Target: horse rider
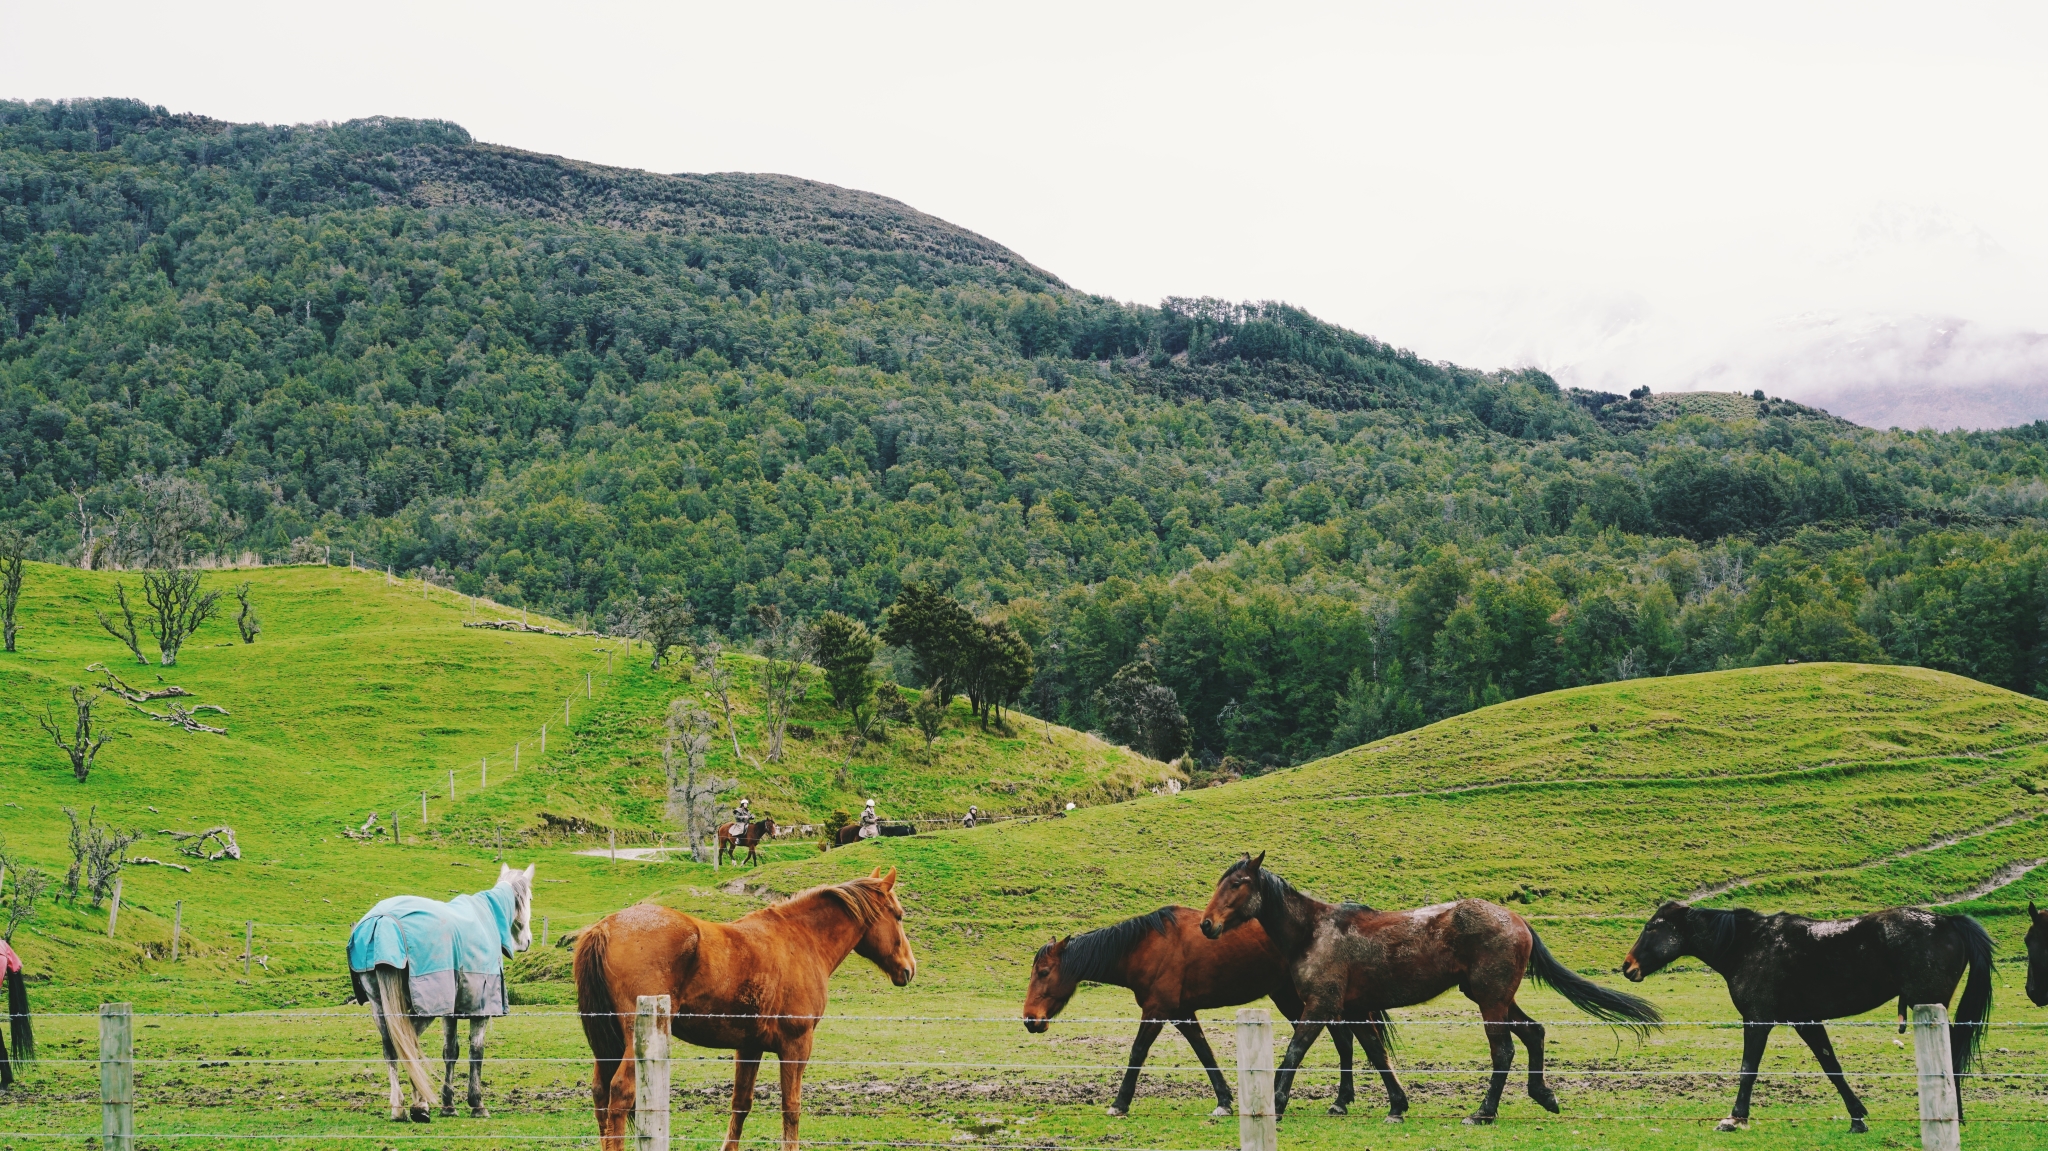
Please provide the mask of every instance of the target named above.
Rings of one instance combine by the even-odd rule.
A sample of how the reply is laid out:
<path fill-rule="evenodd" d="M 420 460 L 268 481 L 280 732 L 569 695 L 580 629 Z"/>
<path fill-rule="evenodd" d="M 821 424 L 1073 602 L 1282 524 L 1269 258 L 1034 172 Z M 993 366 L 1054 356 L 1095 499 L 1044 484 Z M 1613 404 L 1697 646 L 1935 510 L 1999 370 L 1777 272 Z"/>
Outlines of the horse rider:
<path fill-rule="evenodd" d="M 754 818 L 750 805 L 750 799 L 742 798 L 738 803 L 733 813 L 733 836 L 735 840 L 743 840 Z"/>
<path fill-rule="evenodd" d="M 971 829 L 977 825 L 979 815 L 978 808 L 971 804 L 963 821 L 964 828 Z"/>
<path fill-rule="evenodd" d="M 869 798 L 859 819 L 858 838 L 863 839 L 875 838 L 880 834 L 880 820 L 876 810 L 874 798 Z"/>

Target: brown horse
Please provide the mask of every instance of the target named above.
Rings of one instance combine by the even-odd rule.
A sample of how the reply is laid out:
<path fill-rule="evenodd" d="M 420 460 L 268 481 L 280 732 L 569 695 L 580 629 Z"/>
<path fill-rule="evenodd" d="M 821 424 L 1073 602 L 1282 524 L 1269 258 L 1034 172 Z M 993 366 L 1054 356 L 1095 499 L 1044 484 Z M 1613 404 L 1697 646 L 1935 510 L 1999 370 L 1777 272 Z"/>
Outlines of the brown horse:
<path fill-rule="evenodd" d="M 595 1060 L 592 1089 L 603 1151 L 624 1151 L 627 1122 L 635 1101 L 634 1066 L 629 1047 L 638 995 L 671 995 L 674 1035 L 694 1045 L 736 1049 L 734 1091 L 724 1151 L 736 1149 L 753 1100 L 754 1085 L 764 1051 L 779 1055 L 784 1151 L 797 1149 L 802 1075 L 817 1022 L 827 1007 L 827 980 L 849 953 L 859 953 L 903 987 L 914 977 L 915 959 L 902 926 L 903 908 L 895 893 L 896 871 L 809 890 L 726 925 L 644 902 L 608 917 L 579 934 L 574 959 L 579 1014 Z"/>
<path fill-rule="evenodd" d="M 716 828 L 718 857 L 721 862 L 730 854 L 736 861 L 740 850 L 744 848 L 747 854 L 746 861 L 750 866 L 758 863 L 758 845 L 775 834 L 776 826 L 771 818 L 761 817 L 749 823 L 743 836 L 735 838 L 732 832 L 733 822 L 723 822 Z"/>
<path fill-rule="evenodd" d="M 1141 1024 L 1110 1116 L 1127 1115 L 1148 1050 L 1168 1021 L 1181 1032 L 1206 1070 L 1217 1101 L 1216 1116 L 1231 1114 L 1232 1095 L 1195 1015 L 1196 1011 L 1245 1004 L 1269 995 L 1286 1018 L 1297 1021 L 1303 1013 L 1284 963 L 1257 923 L 1222 940 L 1210 941 L 1201 934 L 1195 909 L 1171 906 L 1081 935 L 1054 940 L 1038 950 L 1023 1010 L 1026 1028 L 1043 1034 L 1085 980 L 1130 988 L 1141 1009 Z M 1329 1110 L 1344 1115 L 1353 1097 L 1351 1026 L 1332 1028 L 1341 1063 L 1340 1089 Z M 1385 1063 L 1383 1015 L 1355 1029 L 1394 1096 L 1402 1091 Z"/>
<path fill-rule="evenodd" d="M 1513 1037 L 1519 1036 L 1529 1053 L 1528 1095 L 1553 1113 L 1560 1106 L 1543 1078 L 1544 1028 L 1521 1010 L 1514 998 L 1526 971 L 1596 1018 L 1628 1025 L 1642 1034 L 1661 1018 L 1654 1007 L 1641 999 L 1594 984 L 1557 962 L 1520 915 L 1476 898 L 1403 912 L 1382 912 L 1357 904 L 1331 905 L 1294 889 L 1278 874 L 1262 869 L 1264 853 L 1255 859 L 1248 854 L 1223 874 L 1202 919 L 1202 931 L 1212 939 L 1249 922 L 1259 922 L 1287 964 L 1306 1016 L 1298 1025 L 1275 1079 L 1275 1114 L 1284 1112 L 1295 1071 L 1325 1021 L 1355 1021 L 1367 1012 L 1423 1004 L 1455 986 L 1480 1007 L 1493 1062 L 1488 1093 L 1467 1124 L 1492 1123 L 1513 1061 Z M 1406 1101 L 1396 1096 L 1388 1119 L 1399 1120 Z"/>

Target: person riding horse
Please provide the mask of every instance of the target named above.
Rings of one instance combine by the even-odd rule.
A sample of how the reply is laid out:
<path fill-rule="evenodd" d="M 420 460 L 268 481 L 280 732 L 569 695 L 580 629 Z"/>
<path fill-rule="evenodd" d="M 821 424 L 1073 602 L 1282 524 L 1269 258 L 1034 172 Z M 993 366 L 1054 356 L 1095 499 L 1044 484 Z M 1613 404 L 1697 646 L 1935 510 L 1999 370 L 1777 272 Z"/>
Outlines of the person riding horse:
<path fill-rule="evenodd" d="M 858 838 L 863 839 L 876 838 L 880 833 L 880 820 L 875 808 L 875 800 L 871 798 L 866 801 L 864 809 L 859 819 L 859 827 Z"/>
<path fill-rule="evenodd" d="M 742 798 L 737 805 L 733 813 L 733 840 L 738 841 L 743 841 L 754 818 L 748 799 Z"/>
<path fill-rule="evenodd" d="M 963 821 L 963 827 L 967 829 L 972 829 L 977 825 L 978 819 L 980 814 L 976 806 L 971 804 Z"/>

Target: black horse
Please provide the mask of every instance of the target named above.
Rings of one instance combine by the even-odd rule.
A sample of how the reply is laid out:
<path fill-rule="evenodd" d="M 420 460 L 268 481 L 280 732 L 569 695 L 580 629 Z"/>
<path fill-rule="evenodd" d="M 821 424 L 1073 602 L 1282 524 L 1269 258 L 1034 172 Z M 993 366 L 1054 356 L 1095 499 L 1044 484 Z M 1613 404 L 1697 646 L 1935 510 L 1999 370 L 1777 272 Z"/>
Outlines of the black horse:
<path fill-rule="evenodd" d="M 2031 899 L 2028 906 L 2029 928 L 2025 940 L 2028 956 L 2028 965 L 2025 989 L 2030 1000 L 2036 1007 L 2048 1007 L 2048 912 L 2037 911 Z"/>
<path fill-rule="evenodd" d="M 1993 943 L 1983 927 L 1969 916 L 1936 914 L 1918 908 L 1892 908 L 1851 919 L 1818 921 L 1784 913 L 1766 916 L 1747 909 L 1713 910 L 1670 901 L 1650 919 L 1624 961 L 1623 974 L 1637 982 L 1682 956 L 1695 956 L 1722 976 L 1746 1025 L 1740 1083 L 1734 1107 L 1718 1127 L 1725 1132 L 1747 1127 L 1752 1089 L 1769 1035 L 1776 1023 L 1787 1023 L 1804 1040 L 1848 1107 L 1851 1132 L 1865 1132 L 1867 1109 L 1848 1085 L 1822 1021 L 1865 1013 L 1896 997 L 1902 1027 L 1909 1005 L 1949 1002 L 1967 966 L 1969 976 L 1951 1029 L 1953 1071 L 1960 1078 L 1971 1064 L 1990 1013 Z"/>

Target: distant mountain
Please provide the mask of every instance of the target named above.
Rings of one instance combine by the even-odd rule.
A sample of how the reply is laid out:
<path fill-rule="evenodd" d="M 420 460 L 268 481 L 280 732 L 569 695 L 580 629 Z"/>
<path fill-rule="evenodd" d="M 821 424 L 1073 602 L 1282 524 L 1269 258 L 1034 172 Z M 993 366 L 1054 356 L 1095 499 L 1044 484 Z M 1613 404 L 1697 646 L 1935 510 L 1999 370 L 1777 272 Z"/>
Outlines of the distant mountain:
<path fill-rule="evenodd" d="M 1887 386 L 1809 394 L 1804 401 L 1863 426 L 1873 428 L 1964 430 L 2010 428 L 2048 419 L 2048 383 L 2035 384 Z"/>

